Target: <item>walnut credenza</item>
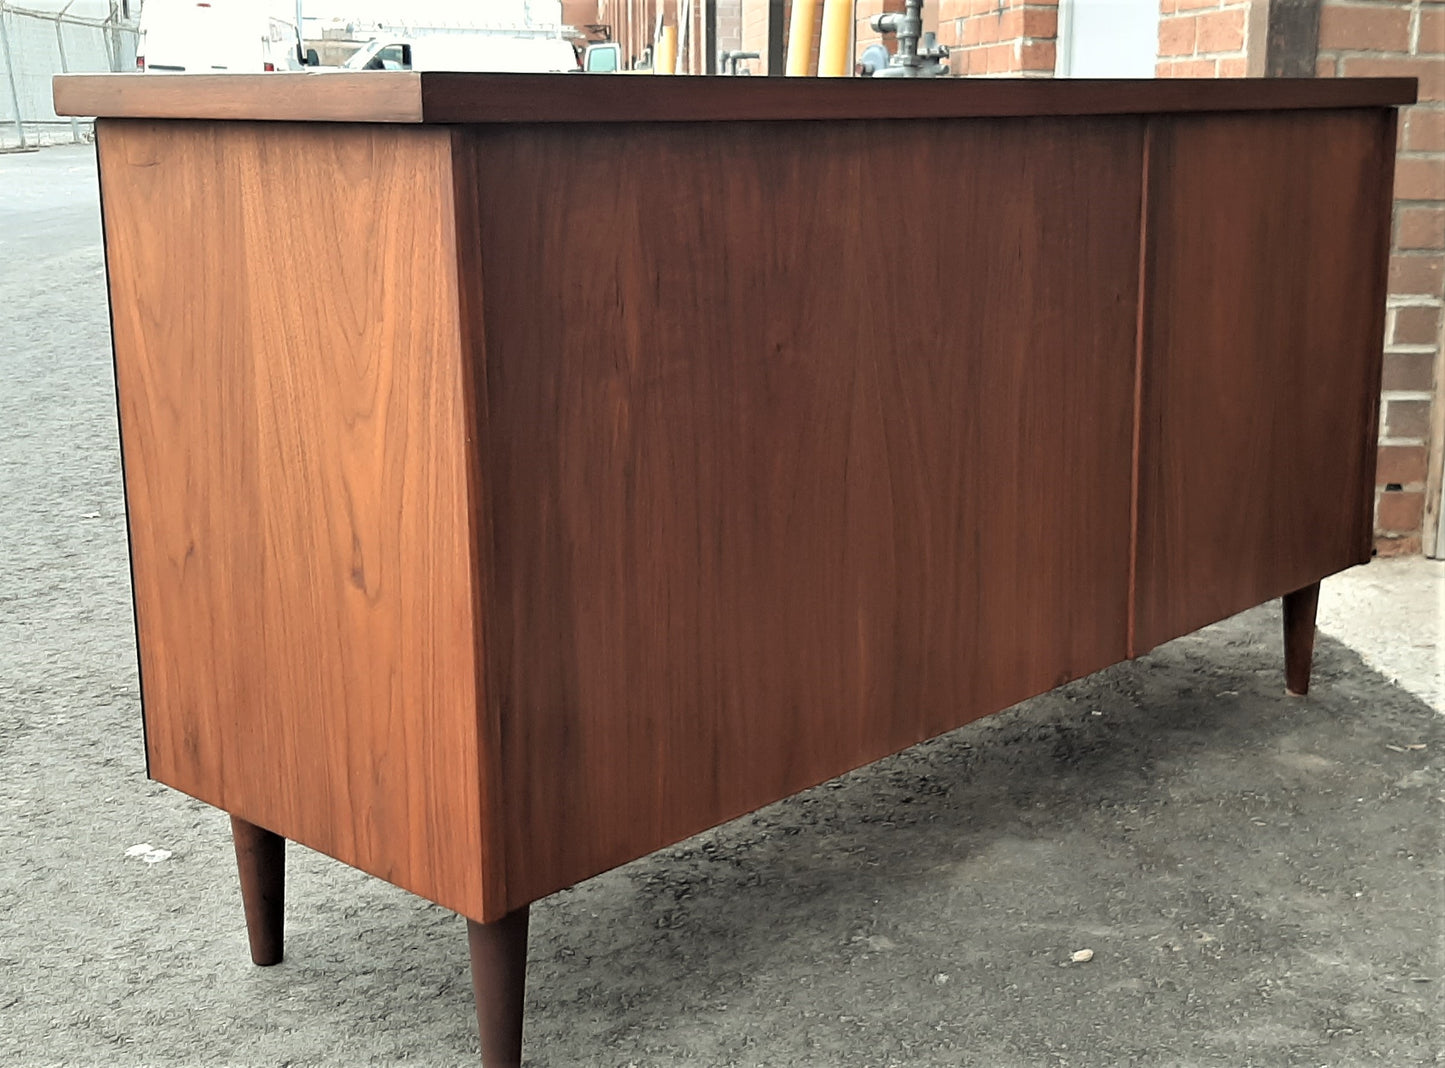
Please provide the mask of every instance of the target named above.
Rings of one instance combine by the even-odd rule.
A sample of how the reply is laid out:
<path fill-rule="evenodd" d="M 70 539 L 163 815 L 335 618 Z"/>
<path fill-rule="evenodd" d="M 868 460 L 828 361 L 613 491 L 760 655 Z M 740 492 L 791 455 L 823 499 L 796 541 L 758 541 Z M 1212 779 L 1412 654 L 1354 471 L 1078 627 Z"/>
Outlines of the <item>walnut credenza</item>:
<path fill-rule="evenodd" d="M 485 1063 L 518 1061 L 528 903 L 580 880 L 1273 597 L 1285 596 L 1288 682 L 1306 689 L 1318 580 L 1369 558 L 1396 106 L 1415 99 L 1411 80 L 1078 82 L 800 80 L 360 73 L 222 77 L 74 76 L 56 80 L 57 111 L 96 116 L 149 774 L 232 814 L 254 959 L 280 960 L 283 839 L 296 840 L 461 913 L 469 922 Z"/>

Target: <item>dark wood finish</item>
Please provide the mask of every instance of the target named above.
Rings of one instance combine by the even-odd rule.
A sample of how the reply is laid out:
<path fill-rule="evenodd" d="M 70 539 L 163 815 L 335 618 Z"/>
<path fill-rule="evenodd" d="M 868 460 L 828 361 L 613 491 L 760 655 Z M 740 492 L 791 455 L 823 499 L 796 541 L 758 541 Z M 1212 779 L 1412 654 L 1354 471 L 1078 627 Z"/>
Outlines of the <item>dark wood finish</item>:
<path fill-rule="evenodd" d="M 516 1068 L 520 1063 L 524 1017 L 525 977 L 529 915 L 526 905 L 491 923 L 468 922 L 470 963 L 479 1029 L 481 1057 L 484 1068 Z"/>
<path fill-rule="evenodd" d="M 661 83 L 648 76 L 360 72 L 206 76 L 137 74 L 61 75 L 55 77 L 56 111 L 61 114 L 142 117 L 408 123 L 609 123 L 649 121 L 760 121 L 1099 115 L 1392 106 L 1416 101 L 1415 79 L 1170 79 L 1127 81 L 1027 79 L 888 79 L 679 77 Z"/>
<path fill-rule="evenodd" d="M 250 75 L 86 74 L 58 75 L 52 80 L 56 114 L 159 119 L 186 119 L 421 123 L 421 74 L 412 72 L 300 72 Z"/>
<path fill-rule="evenodd" d="M 470 401 L 464 396 L 448 131 L 397 127 L 319 127 L 108 120 L 98 130 L 110 278 L 150 773 L 159 780 L 470 916 L 490 919 L 483 892 L 487 853 L 481 829 L 475 559 L 467 476 Z"/>
<path fill-rule="evenodd" d="M 1137 570 L 1138 604 L 1134 654 L 1370 558 L 1371 513 L 1363 487 L 1373 482 L 1373 431 L 1378 403 L 1386 247 L 1393 159 L 1389 113 L 1339 112 L 1319 114 L 1208 116 L 1157 120 L 1152 140 Z"/>
<path fill-rule="evenodd" d="M 621 155 L 613 132 L 582 127 L 487 130 L 472 134 L 484 297 L 486 421 L 480 443 L 492 536 L 487 675 L 500 726 L 507 898 L 509 908 L 1125 657 L 1142 121 L 1101 120 L 825 126 L 629 127 Z M 948 183 L 911 180 L 913 174 L 950 174 Z"/>
<path fill-rule="evenodd" d="M 1415 101 L 1414 79 L 1168 79 L 1129 81 L 1022 79 L 703 78 L 677 78 L 661 88 L 649 78 L 621 75 L 566 76 L 536 75 L 501 76 L 428 73 L 421 78 L 424 122 L 576 122 L 808 120 L 1062 116 L 1389 106 Z"/>
<path fill-rule="evenodd" d="M 1309 689 L 1319 590 L 1319 583 L 1315 582 L 1303 588 L 1286 594 L 1282 599 L 1287 693 L 1296 696 L 1306 696 Z"/>
<path fill-rule="evenodd" d="M 1270 0 L 1267 17 L 1265 74 L 1269 77 L 1309 78 L 1315 76 L 1318 53 L 1318 39 L 1321 8 L 1321 0 Z"/>
<path fill-rule="evenodd" d="M 283 959 L 284 925 L 285 838 L 233 815 L 231 825 L 251 956 L 254 963 L 263 966 L 276 965 Z"/>
<path fill-rule="evenodd" d="M 1143 369 L 1147 342 L 1145 293 L 1149 292 L 1150 280 L 1148 270 L 1150 196 L 1152 181 L 1152 147 L 1154 124 L 1146 122 L 1141 151 L 1141 173 L 1139 202 L 1137 298 L 1135 310 L 1135 346 L 1133 366 L 1130 491 L 1129 542 L 1129 563 L 1127 597 L 1126 649 L 1132 656 L 1137 640 L 1139 501 L 1142 437 Z"/>

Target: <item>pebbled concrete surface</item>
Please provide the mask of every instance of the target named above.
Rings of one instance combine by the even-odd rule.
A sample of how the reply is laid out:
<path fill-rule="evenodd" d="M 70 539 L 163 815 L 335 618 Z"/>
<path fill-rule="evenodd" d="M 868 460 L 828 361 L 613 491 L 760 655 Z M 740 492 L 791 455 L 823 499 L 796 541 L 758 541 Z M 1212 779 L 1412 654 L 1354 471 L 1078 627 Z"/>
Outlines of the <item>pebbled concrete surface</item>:
<path fill-rule="evenodd" d="M 1381 558 L 1334 576 L 1322 584 L 1317 627 L 1358 651 L 1365 663 L 1396 685 L 1417 696 L 1440 711 L 1445 712 L 1445 568 L 1445 561 L 1428 560 L 1422 557 Z"/>
<path fill-rule="evenodd" d="M 1283 696 L 1277 607 L 1251 612 L 581 885 L 534 905 L 527 1008 L 528 1066 L 649 1066 L 1410 1066 L 1445 1062 L 1445 875 L 1442 871 L 1445 719 L 1391 678 L 1432 681 L 1431 651 L 1384 677 L 1338 640 L 1322 636 L 1311 699 Z M 0 830 L 0 1065 L 148 1066 L 461 1065 L 477 1063 L 462 923 L 455 916 L 301 848 L 289 850 L 288 961 L 270 970 L 249 966 L 225 816 L 144 778 L 94 176 L 88 149 L 0 157 Z M 1379 633 L 1402 620 L 1354 586 L 1334 633 Z M 1419 646 L 1439 646 L 1439 612 L 1406 616 Z M 1436 581 L 1438 565 L 1417 562 L 1419 581 Z M 1393 571 L 1385 592 L 1416 582 Z"/>

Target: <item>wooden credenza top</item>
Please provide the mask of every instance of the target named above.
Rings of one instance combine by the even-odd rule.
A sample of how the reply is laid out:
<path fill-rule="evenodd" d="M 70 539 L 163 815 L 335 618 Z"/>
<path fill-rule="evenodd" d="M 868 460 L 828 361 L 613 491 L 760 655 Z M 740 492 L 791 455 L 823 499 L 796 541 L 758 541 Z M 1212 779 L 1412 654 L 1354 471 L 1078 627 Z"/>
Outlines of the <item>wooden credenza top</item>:
<path fill-rule="evenodd" d="M 57 114 L 107 117 L 396 123 L 504 123 L 824 120 L 1102 115 L 1382 107 L 1415 103 L 1417 90 L 1412 78 L 1308 79 L 939 79 L 933 80 L 680 77 L 664 80 L 646 76 L 416 72 L 302 72 L 244 75 L 73 74 L 54 77 L 54 97 Z"/>

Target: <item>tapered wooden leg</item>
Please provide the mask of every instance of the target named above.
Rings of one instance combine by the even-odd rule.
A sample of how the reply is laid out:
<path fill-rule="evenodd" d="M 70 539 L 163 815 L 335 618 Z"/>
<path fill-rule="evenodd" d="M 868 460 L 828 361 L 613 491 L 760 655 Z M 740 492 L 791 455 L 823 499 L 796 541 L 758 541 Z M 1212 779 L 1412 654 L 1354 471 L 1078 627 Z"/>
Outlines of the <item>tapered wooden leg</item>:
<path fill-rule="evenodd" d="M 528 926 L 528 908 L 523 906 L 495 922 L 486 924 L 467 921 L 472 976 L 480 1035 L 481 1058 L 484 1068 L 516 1068 L 520 1065 Z"/>
<path fill-rule="evenodd" d="M 1319 584 L 1317 582 L 1283 596 L 1283 620 L 1287 693 L 1294 696 L 1305 696 L 1309 688 L 1315 632 Z"/>
<path fill-rule="evenodd" d="M 279 963 L 283 956 L 284 866 L 285 838 L 232 815 L 231 822 L 252 961 L 258 965 L 267 966 Z"/>

